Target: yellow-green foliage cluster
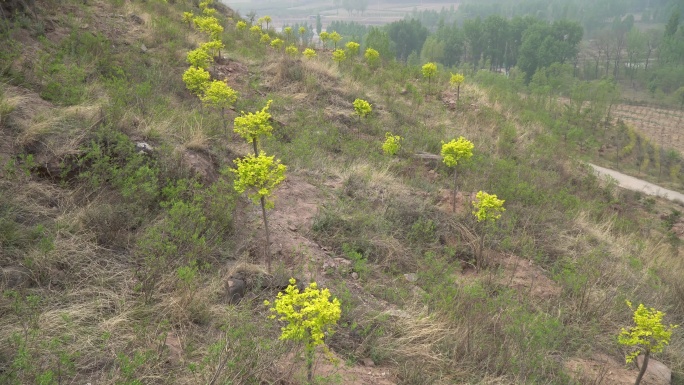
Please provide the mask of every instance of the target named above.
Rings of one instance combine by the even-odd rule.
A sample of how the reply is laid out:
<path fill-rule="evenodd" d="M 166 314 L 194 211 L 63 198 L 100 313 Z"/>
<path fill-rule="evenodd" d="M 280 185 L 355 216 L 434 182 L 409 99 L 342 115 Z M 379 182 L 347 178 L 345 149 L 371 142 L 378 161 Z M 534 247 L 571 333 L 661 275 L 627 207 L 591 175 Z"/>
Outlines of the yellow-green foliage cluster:
<path fill-rule="evenodd" d="M 629 140 L 628 144 L 622 149 L 622 155 L 625 156 L 630 154 L 633 150 L 636 144 L 637 140 L 637 135 L 635 131 L 629 126 L 626 126 L 626 131 L 628 135 L 629 139 Z"/>
<path fill-rule="evenodd" d="M 281 328 L 282 333 L 279 339 L 284 340 L 300 341 L 304 343 L 308 350 L 323 344 L 326 333 L 333 334 L 333 326 L 336 325 L 341 315 L 341 304 L 337 298 L 330 299 L 331 295 L 328 289 L 319 290 L 317 285 L 314 281 L 301 293 L 297 287 L 295 279 L 290 279 L 290 285 L 282 292 L 278 293 L 273 305 L 269 310 L 273 313 L 270 318 L 286 322 L 285 326 Z M 264 301 L 265 306 L 271 306 L 270 302 Z"/>
<path fill-rule="evenodd" d="M 465 79 L 464 75 L 463 75 L 459 73 L 453 74 L 452 72 L 450 79 L 450 85 L 456 87 L 458 87 L 463 83 Z"/>
<path fill-rule="evenodd" d="M 647 308 L 641 303 L 635 311 L 630 301 L 625 301 L 630 309 L 634 311 L 633 318 L 635 326 L 627 328 L 622 328 L 618 338 L 618 343 L 630 347 L 635 347 L 636 349 L 626 355 L 626 362 L 630 364 L 639 354 L 648 352 L 653 353 L 661 352 L 665 346 L 669 344 L 673 329 L 677 328 L 679 325 L 671 325 L 667 328 L 661 321 L 666 314 L 653 308 Z"/>
<path fill-rule="evenodd" d="M 276 187 L 285 179 L 286 166 L 281 164 L 279 160 L 274 159 L 274 156 L 268 156 L 263 153 L 257 156 L 250 154 L 241 159 L 235 159 L 236 169 L 229 170 L 237 175 L 234 181 L 234 190 L 240 194 L 247 192 L 248 196 L 255 204 L 259 204 L 262 197 L 265 201 L 265 208 L 270 209 L 275 205 L 268 198 Z"/>
<path fill-rule="evenodd" d="M 421 71 L 423 76 L 429 80 L 436 75 L 437 71 L 437 65 L 433 62 L 429 62 L 422 66 L 422 67 Z"/>
<path fill-rule="evenodd" d="M 210 37 L 210 41 L 200 44 L 199 48 L 188 52 L 187 59 L 190 66 L 183 75 L 183 79 L 189 91 L 198 96 L 203 103 L 222 110 L 231 106 L 237 99 L 238 93 L 230 87 L 223 81 L 211 80 L 211 75 L 207 70 L 214 60 L 214 56 L 220 56 L 220 50 L 225 48 L 220 36 L 224 31 L 217 18 L 213 16 L 216 12 L 210 6 L 214 0 L 204 0 L 199 4 L 204 16 L 191 17 L 187 12 L 183 14 L 183 21 L 192 20 L 199 31 L 206 33 Z"/>
<path fill-rule="evenodd" d="M 205 69 L 193 66 L 189 67 L 184 73 L 182 78 L 188 90 L 194 94 L 199 96 L 203 93 L 207 86 L 209 82 L 210 78 L 210 74 Z"/>
<path fill-rule="evenodd" d="M 492 222 L 500 218 L 501 214 L 505 209 L 503 205 L 505 201 L 498 199 L 495 194 L 489 194 L 483 191 L 479 191 L 476 195 L 477 200 L 472 202 L 472 204 L 476 211 L 473 211 L 473 215 L 476 217 L 478 222 L 488 221 Z"/>
<path fill-rule="evenodd" d="M 271 117 L 269 110 L 272 100 L 269 100 L 261 110 L 253 113 L 252 112 L 246 113 L 243 110 L 240 115 L 234 119 L 234 131 L 244 139 L 249 142 L 252 142 L 258 139 L 260 135 L 270 136 L 272 132 Z"/>
<path fill-rule="evenodd" d="M 339 64 L 340 63 L 346 59 L 346 55 L 344 51 L 345 50 L 337 49 L 332 52 L 332 59 Z"/>
<path fill-rule="evenodd" d="M 285 51 L 288 55 L 293 56 L 299 55 L 298 54 L 299 52 L 297 47 L 293 44 L 292 44 L 287 47 L 286 47 Z"/>
<path fill-rule="evenodd" d="M 386 139 L 382 146 L 383 152 L 387 155 L 393 156 L 397 154 L 401 146 L 402 137 L 398 135 L 394 135 L 390 132 L 386 132 L 385 137 Z"/>
<path fill-rule="evenodd" d="M 212 56 L 205 49 L 201 48 L 197 48 L 197 49 L 189 51 L 187 55 L 187 61 L 191 66 L 205 70 L 208 69 L 213 60 Z"/>
<path fill-rule="evenodd" d="M 260 38 L 260 42 L 268 45 L 271 40 L 270 35 L 266 34 L 268 33 L 263 33 Z"/>
<path fill-rule="evenodd" d="M 367 48 L 364 54 L 364 56 L 366 60 L 370 66 L 375 66 L 379 60 L 379 52 L 376 50 L 372 48 Z"/>
<path fill-rule="evenodd" d="M 306 48 L 303 52 L 303 54 L 306 58 L 311 59 L 315 58 L 317 55 L 317 54 L 315 50 L 310 48 Z"/>
<path fill-rule="evenodd" d="M 355 113 L 361 118 L 365 117 L 372 112 L 372 109 L 371 104 L 366 101 L 362 99 L 357 98 L 353 103 L 354 109 L 355 109 Z"/>
<path fill-rule="evenodd" d="M 236 29 L 239 31 L 243 31 L 247 28 L 247 24 L 246 22 L 241 20 L 236 23 Z"/>
<path fill-rule="evenodd" d="M 202 96 L 200 98 L 202 102 L 211 107 L 218 108 L 218 109 L 229 108 L 237 99 L 238 93 L 223 82 L 224 81 L 214 80 L 209 83 Z"/>
<path fill-rule="evenodd" d="M 442 142 L 441 154 L 443 163 L 449 167 L 454 167 L 462 160 L 466 160 L 472 157 L 473 153 L 474 144 L 468 140 L 461 136 L 458 139 L 452 140 L 448 143 Z"/>
<path fill-rule="evenodd" d="M 360 48 L 360 44 L 352 41 L 349 41 L 345 46 L 349 57 L 353 57 L 357 55 L 359 51 Z"/>
<path fill-rule="evenodd" d="M 258 36 L 260 36 L 262 32 L 261 31 L 261 27 L 258 25 L 254 25 L 249 28 L 250 32 Z"/>
<path fill-rule="evenodd" d="M 330 33 L 329 33 L 326 31 L 322 31 L 319 35 L 319 37 L 324 46 L 325 46 L 326 42 L 330 40 Z"/>
<path fill-rule="evenodd" d="M 338 33 L 335 31 L 333 31 L 333 32 L 329 34 L 329 39 L 334 42 L 334 49 L 337 49 L 337 44 L 342 38 L 342 36 Z"/>
<path fill-rule="evenodd" d="M 274 48 L 278 50 L 283 46 L 284 42 L 282 39 L 278 38 L 276 38 L 271 41 L 270 45 Z"/>

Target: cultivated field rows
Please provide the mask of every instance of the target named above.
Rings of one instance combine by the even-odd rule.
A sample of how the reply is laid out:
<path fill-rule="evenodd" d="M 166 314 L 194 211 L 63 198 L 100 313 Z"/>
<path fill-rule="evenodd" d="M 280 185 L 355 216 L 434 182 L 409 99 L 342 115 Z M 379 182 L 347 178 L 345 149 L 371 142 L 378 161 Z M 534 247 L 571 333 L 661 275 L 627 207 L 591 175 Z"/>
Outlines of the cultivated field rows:
<path fill-rule="evenodd" d="M 684 112 L 644 106 L 633 106 L 622 104 L 615 106 L 613 114 L 615 118 L 619 118 L 635 128 L 647 136 L 652 143 L 662 145 L 666 148 L 672 148 L 684 154 Z"/>

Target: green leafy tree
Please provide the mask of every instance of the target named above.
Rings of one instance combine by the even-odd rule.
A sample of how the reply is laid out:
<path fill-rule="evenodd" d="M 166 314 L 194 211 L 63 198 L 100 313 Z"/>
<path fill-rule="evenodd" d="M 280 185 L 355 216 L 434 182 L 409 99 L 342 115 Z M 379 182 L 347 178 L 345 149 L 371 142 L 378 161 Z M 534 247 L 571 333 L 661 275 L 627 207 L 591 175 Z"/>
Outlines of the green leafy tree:
<path fill-rule="evenodd" d="M 316 19 L 316 33 L 320 35 L 322 31 L 322 23 L 320 14 L 317 14 Z"/>
<path fill-rule="evenodd" d="M 351 41 L 345 45 L 347 53 L 350 58 L 353 58 L 357 56 L 361 45 L 355 42 Z"/>
<path fill-rule="evenodd" d="M 269 44 L 271 40 L 270 36 L 266 33 L 265 33 L 261 35 L 260 42 L 265 44 Z"/>
<path fill-rule="evenodd" d="M 333 51 L 332 56 L 333 61 L 334 61 L 339 64 L 345 60 L 346 60 L 346 55 L 344 51 L 345 50 L 337 49 Z"/>
<path fill-rule="evenodd" d="M 247 23 L 244 21 L 238 21 L 236 24 L 236 30 L 241 31 L 242 31 L 246 30 L 247 26 Z"/>
<path fill-rule="evenodd" d="M 675 101 L 676 100 L 679 104 L 680 106 L 680 110 L 684 110 L 684 86 L 680 87 L 674 92 Z"/>
<path fill-rule="evenodd" d="M 212 40 L 220 40 L 221 35 L 223 31 L 223 28 L 215 17 L 207 16 L 198 16 L 193 19 L 193 22 L 200 32 L 206 33 Z"/>
<path fill-rule="evenodd" d="M 330 40 L 334 43 L 334 50 L 337 50 L 337 44 L 342 38 L 342 37 L 338 32 L 334 31 L 329 35 Z"/>
<path fill-rule="evenodd" d="M 191 12 L 183 12 L 182 20 L 183 22 L 188 24 L 188 27 L 191 27 L 193 22 L 194 14 Z"/>
<path fill-rule="evenodd" d="M 486 235 L 486 230 L 485 226 L 492 224 L 501 217 L 501 213 L 506 210 L 503 206 L 505 201 L 500 199 L 494 194 L 489 194 L 480 190 L 476 195 L 476 201 L 471 202 L 474 208 L 473 214 L 476 218 L 478 223 L 482 225 L 480 240 L 480 247 L 478 251 L 478 256 L 476 261 L 478 269 L 486 265 L 483 260 L 485 239 Z"/>
<path fill-rule="evenodd" d="M 197 48 L 197 49 L 189 51 L 187 55 L 187 62 L 192 66 L 202 69 L 207 70 L 213 61 L 212 56 L 205 49 L 201 48 Z"/>
<path fill-rule="evenodd" d="M 259 155 L 257 139 L 261 136 L 269 136 L 272 134 L 271 115 L 268 111 L 273 100 L 269 100 L 261 110 L 254 113 L 245 113 L 243 110 L 240 115 L 234 119 L 234 131 L 244 139 L 253 144 L 254 151 L 254 155 Z"/>
<path fill-rule="evenodd" d="M 303 54 L 306 58 L 311 59 L 315 58 L 317 55 L 317 54 L 315 50 L 310 48 L 306 48 L 303 52 Z"/>
<path fill-rule="evenodd" d="M 207 70 L 192 66 L 186 70 L 182 77 L 187 89 L 192 93 L 198 96 L 202 94 L 208 85 L 211 76 Z"/>
<path fill-rule="evenodd" d="M 200 49 L 204 49 L 205 50 L 213 57 L 217 57 L 221 60 L 221 50 L 225 48 L 225 46 L 222 41 L 218 40 L 214 40 L 207 42 L 203 43 L 200 45 Z"/>
<path fill-rule="evenodd" d="M 668 345 L 673 331 L 679 325 L 671 325 L 667 327 L 661 322 L 665 314 L 653 308 L 647 308 L 641 303 L 635 311 L 631 302 L 626 301 L 629 308 L 634 312 L 633 317 L 635 325 L 628 328 L 622 328 L 618 338 L 618 343 L 625 346 L 636 349 L 626 355 L 626 362 L 630 364 L 639 354 L 644 354 L 644 359 L 640 371 L 636 380 L 635 385 L 639 385 L 646 371 L 651 353 L 657 353 L 662 351 L 666 345 Z"/>
<path fill-rule="evenodd" d="M 430 62 L 423 65 L 421 70 L 422 74 L 428 81 L 428 89 L 430 86 L 431 80 L 437 73 L 437 66 L 434 62 Z"/>
<path fill-rule="evenodd" d="M 234 104 L 237 99 L 238 93 L 226 84 L 224 81 L 215 80 L 209 83 L 204 93 L 200 98 L 202 102 L 211 107 L 219 109 L 222 117 L 223 125 L 225 130 L 227 126 L 225 115 L 225 109 L 229 108 Z"/>
<path fill-rule="evenodd" d="M 276 38 L 271 41 L 270 45 L 277 50 L 281 50 L 279 49 L 283 46 L 284 42 L 282 39 L 278 38 Z"/>
<path fill-rule="evenodd" d="M 328 289 L 320 290 L 314 281 L 303 292 L 299 291 L 295 279 L 290 279 L 290 285 L 282 292 L 278 293 L 273 305 L 269 310 L 273 313 L 269 318 L 285 322 L 285 326 L 281 328 L 282 333 L 279 339 L 288 340 L 304 343 L 307 361 L 307 380 L 310 385 L 313 380 L 313 365 L 316 346 L 325 345 L 324 339 L 326 335 L 330 336 L 334 332 L 333 328 L 341 317 L 341 302 L 336 298 L 332 298 Z M 271 302 L 265 301 L 265 306 L 271 306 Z"/>
<path fill-rule="evenodd" d="M 304 45 L 305 43 L 305 36 L 307 31 L 305 26 L 300 26 L 298 31 L 299 33 L 301 44 Z"/>
<path fill-rule="evenodd" d="M 324 31 L 324 32 L 319 33 L 319 37 L 323 45 L 323 47 L 325 47 L 328 40 L 329 42 L 330 38 L 330 34 L 328 32 Z"/>
<path fill-rule="evenodd" d="M 271 272 L 270 237 L 266 210 L 274 207 L 274 203 L 269 198 L 277 187 L 285 178 L 286 166 L 281 164 L 279 160 L 275 160 L 273 156 L 266 156 L 263 152 L 257 156 L 250 154 L 243 158 L 235 160 L 236 168 L 229 170 L 237 175 L 234 181 L 234 190 L 240 194 L 247 192 L 248 196 L 255 204 L 260 203 L 262 211 L 262 216 L 265 228 L 266 243 L 265 244 L 265 251 L 268 271 Z"/>
<path fill-rule="evenodd" d="M 269 16 L 267 15 L 263 17 L 263 20 L 266 24 L 266 30 L 268 30 L 269 29 L 269 25 L 272 20 L 273 19 Z"/>
<path fill-rule="evenodd" d="M 465 79 L 464 75 L 458 73 L 456 74 L 451 74 L 450 80 L 450 84 L 453 88 L 455 86 L 457 89 L 457 102 L 460 98 L 460 87 L 463 83 Z"/>
<path fill-rule="evenodd" d="M 285 52 L 289 55 L 294 57 L 295 56 L 299 54 L 299 51 L 297 47 L 293 44 L 292 44 L 287 47 L 286 46 Z"/>
<path fill-rule="evenodd" d="M 291 42 L 293 37 L 293 28 L 289 26 L 283 29 L 286 39 L 285 39 L 287 42 Z"/>
<path fill-rule="evenodd" d="M 376 50 L 372 48 L 367 48 L 364 54 L 364 56 L 367 62 L 370 67 L 375 68 L 377 65 L 379 61 L 379 52 Z"/>
<path fill-rule="evenodd" d="M 250 27 L 249 30 L 253 35 L 257 36 L 261 36 L 262 34 L 262 30 L 260 26 L 258 25 L 254 25 Z"/>
<path fill-rule="evenodd" d="M 443 163 L 447 166 L 454 169 L 454 186 L 452 196 L 452 211 L 455 211 L 457 188 L 457 165 L 461 162 L 470 159 L 473 155 L 472 151 L 475 145 L 470 141 L 461 136 L 457 139 L 452 139 L 450 142 L 446 143 L 442 141 L 441 154 Z"/>
<path fill-rule="evenodd" d="M 404 139 L 398 135 L 394 135 L 390 132 L 386 132 L 385 137 L 386 139 L 382 146 L 382 151 L 387 155 L 393 156 L 397 154 L 401 147 L 401 141 Z"/>
<path fill-rule="evenodd" d="M 366 101 L 362 99 L 357 98 L 353 103 L 354 109 L 355 109 L 355 113 L 359 116 L 359 120 L 366 117 L 366 116 L 372 112 L 372 109 L 371 104 Z"/>

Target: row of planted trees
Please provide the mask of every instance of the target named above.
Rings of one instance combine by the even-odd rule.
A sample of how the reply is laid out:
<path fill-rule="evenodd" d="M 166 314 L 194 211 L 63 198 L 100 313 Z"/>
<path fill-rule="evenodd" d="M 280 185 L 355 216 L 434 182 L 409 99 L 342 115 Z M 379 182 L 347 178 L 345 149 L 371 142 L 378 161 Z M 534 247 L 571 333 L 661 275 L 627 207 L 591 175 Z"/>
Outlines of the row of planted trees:
<path fill-rule="evenodd" d="M 265 247 L 266 260 L 269 272 L 271 270 L 270 237 L 266 210 L 273 207 L 273 203 L 269 198 L 275 189 L 285 178 L 286 166 L 273 156 L 267 156 L 264 152 L 259 150 L 259 141 L 261 137 L 270 136 L 272 131 L 271 118 L 269 111 L 272 100 L 269 100 L 263 108 L 256 112 L 243 112 L 234 119 L 234 131 L 253 146 L 253 153 L 234 161 L 236 167 L 228 171 L 235 174 L 234 188 L 239 194 L 246 193 L 253 202 L 261 206 L 266 238 Z M 210 7 L 213 0 L 205 0 L 199 4 L 203 15 L 196 16 L 189 12 L 184 12 L 183 19 L 187 22 L 208 35 L 210 41 L 202 44 L 196 49 L 188 53 L 187 60 L 190 66 L 183 76 L 187 89 L 201 100 L 203 104 L 220 110 L 224 128 L 227 128 L 226 110 L 232 107 L 237 100 L 238 94 L 223 80 L 212 79 L 208 69 L 215 61 L 217 55 L 220 61 L 220 50 L 225 47 L 221 39 L 223 28 L 215 16 L 216 10 Z"/>

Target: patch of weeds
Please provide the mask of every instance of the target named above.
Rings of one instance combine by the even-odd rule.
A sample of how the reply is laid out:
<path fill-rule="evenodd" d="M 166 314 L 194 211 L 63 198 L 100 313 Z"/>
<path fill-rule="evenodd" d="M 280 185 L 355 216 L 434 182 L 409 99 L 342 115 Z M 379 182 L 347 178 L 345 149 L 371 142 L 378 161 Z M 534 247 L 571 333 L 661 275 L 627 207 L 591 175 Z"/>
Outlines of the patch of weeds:
<path fill-rule="evenodd" d="M 68 65 L 59 62 L 55 62 L 48 67 L 47 71 L 44 75 L 46 79 L 46 83 L 39 95 L 44 99 L 60 105 L 68 106 L 80 104 L 85 95 L 86 91 L 85 85 L 86 73 L 82 68 L 74 64 Z"/>
<path fill-rule="evenodd" d="M 360 278 L 367 278 L 370 271 L 367 258 L 363 254 L 356 250 L 349 244 L 346 243 L 342 245 L 342 249 L 345 256 L 348 259 L 352 261 L 352 270 L 357 273 L 358 273 Z"/>

